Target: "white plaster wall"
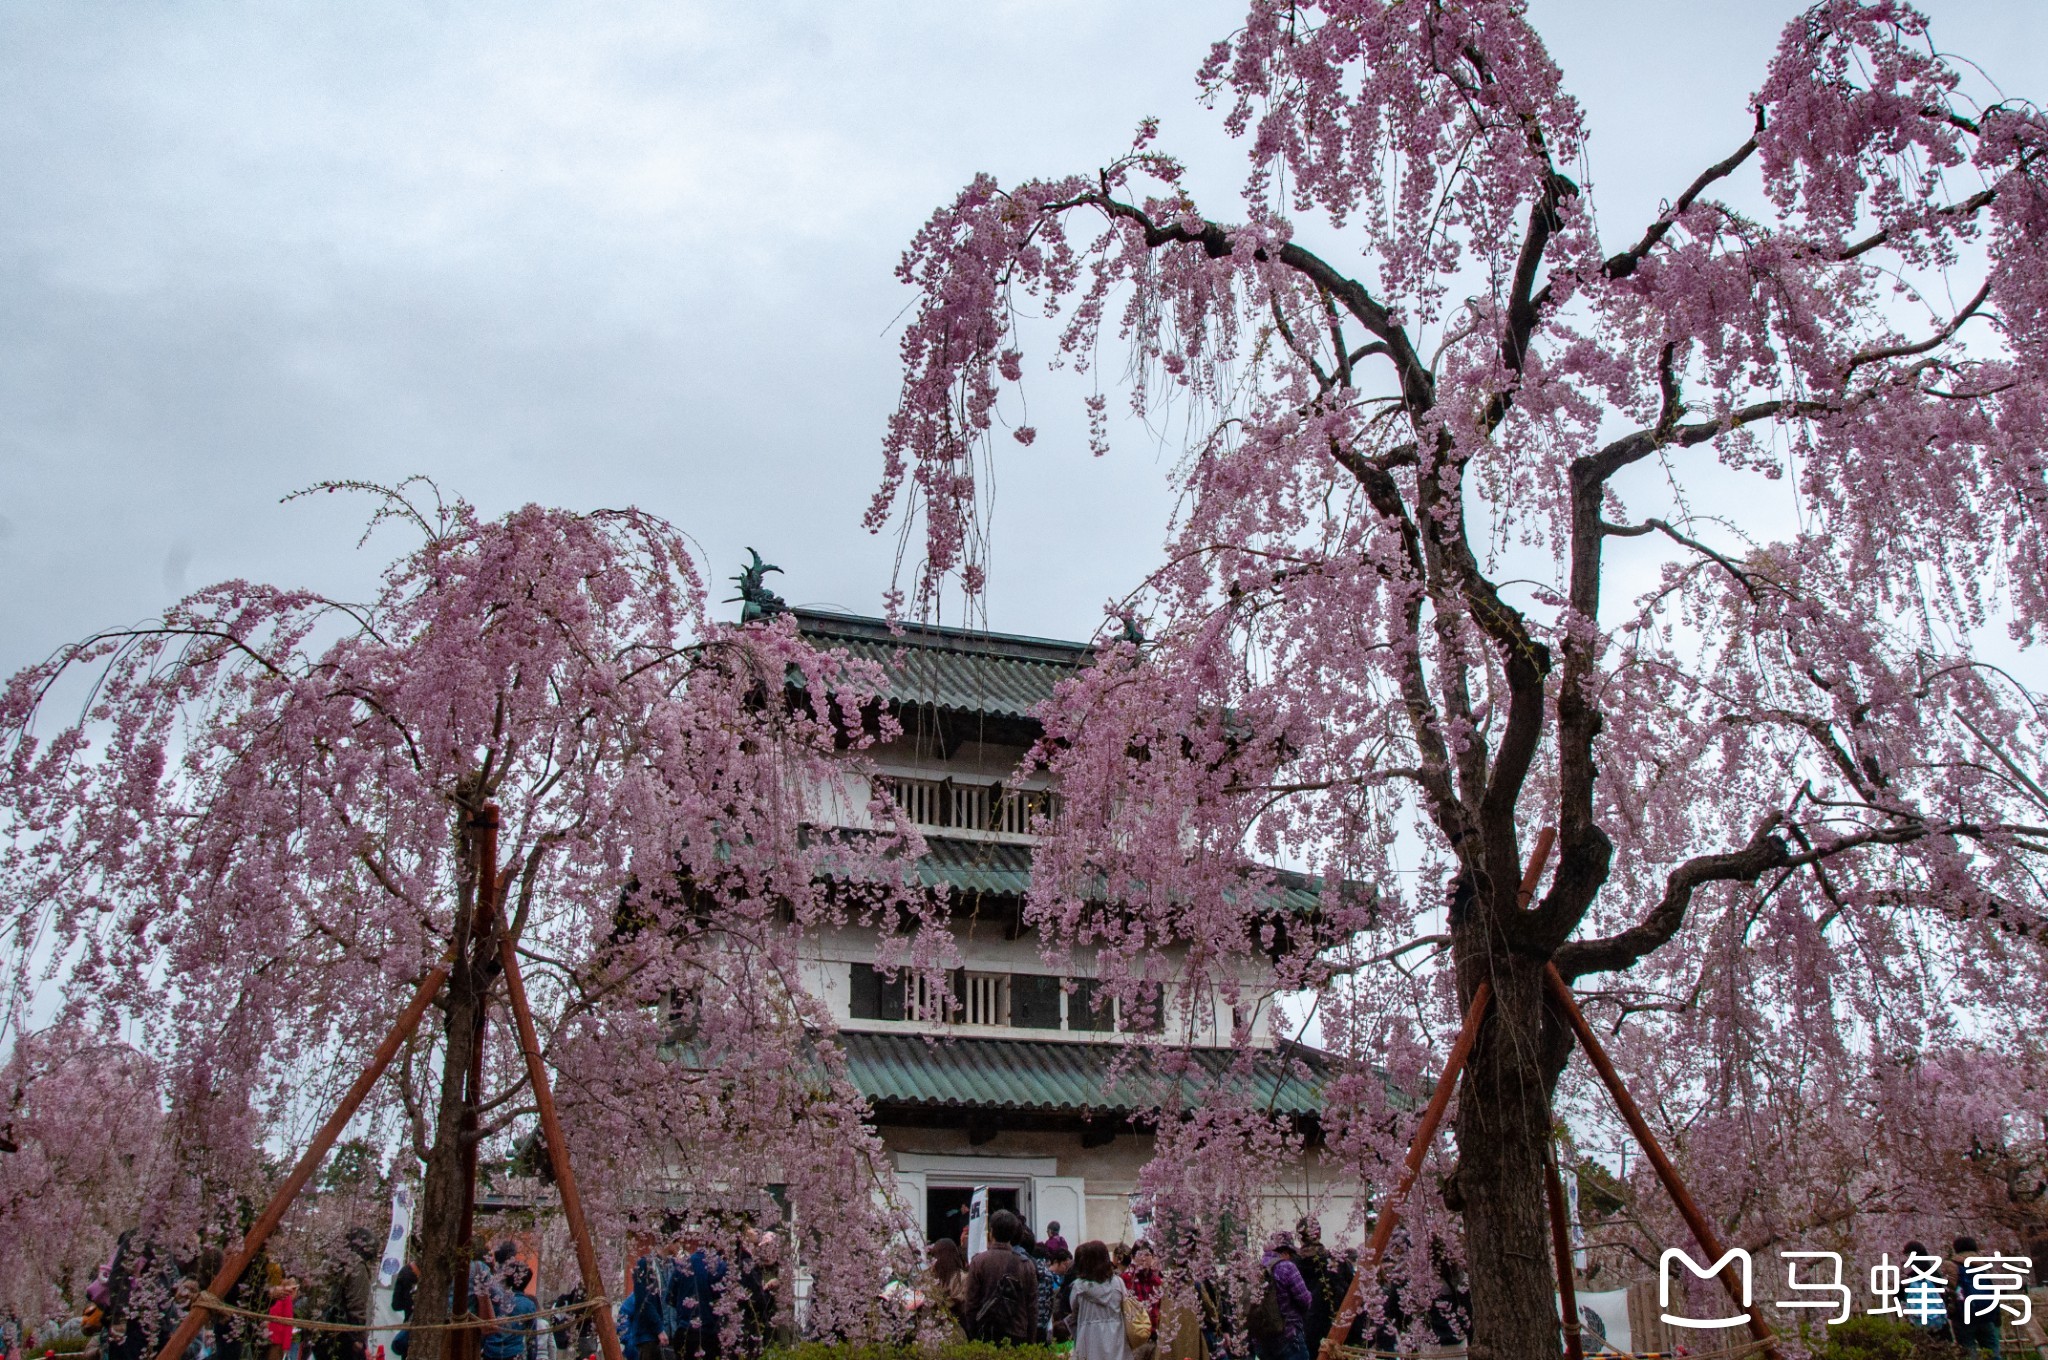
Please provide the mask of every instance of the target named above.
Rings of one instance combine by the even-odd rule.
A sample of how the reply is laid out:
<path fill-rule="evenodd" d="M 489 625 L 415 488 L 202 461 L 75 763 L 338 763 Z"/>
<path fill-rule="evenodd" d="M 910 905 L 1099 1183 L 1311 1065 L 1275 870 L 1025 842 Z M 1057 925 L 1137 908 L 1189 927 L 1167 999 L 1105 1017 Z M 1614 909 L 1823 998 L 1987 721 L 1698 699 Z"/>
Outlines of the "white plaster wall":
<path fill-rule="evenodd" d="M 1001 782 L 1010 787 L 1049 788 L 1051 782 L 1040 774 L 1018 779 L 1017 772 L 1026 748 L 969 741 L 960 744 L 951 758 L 944 758 L 935 750 L 906 738 L 868 748 L 866 755 L 876 769 L 886 773 L 927 778 L 954 778 L 969 782 Z"/>
<path fill-rule="evenodd" d="M 1079 1134 L 1035 1131 L 1003 1131 L 987 1143 L 972 1145 L 965 1130 L 883 1126 L 878 1131 L 891 1158 L 903 1153 L 960 1157 L 1056 1159 L 1058 1175 L 1085 1178 L 1089 1236 L 1113 1243 L 1129 1238 L 1129 1196 L 1136 1191 L 1141 1169 L 1154 1155 L 1155 1140 L 1151 1134 L 1125 1134 L 1098 1148 L 1082 1148 Z M 1265 1196 L 1258 1226 L 1261 1235 L 1277 1229 L 1292 1230 L 1303 1215 L 1313 1213 L 1319 1217 L 1325 1241 L 1333 1247 L 1362 1244 L 1363 1232 L 1353 1220 L 1357 1196 L 1353 1183 L 1318 1150 L 1312 1149 L 1279 1168 Z M 1071 1246 L 1083 1240 L 1070 1230 L 1065 1234 Z M 1032 1223 L 1033 1231 L 1042 1233 L 1043 1224 Z"/>

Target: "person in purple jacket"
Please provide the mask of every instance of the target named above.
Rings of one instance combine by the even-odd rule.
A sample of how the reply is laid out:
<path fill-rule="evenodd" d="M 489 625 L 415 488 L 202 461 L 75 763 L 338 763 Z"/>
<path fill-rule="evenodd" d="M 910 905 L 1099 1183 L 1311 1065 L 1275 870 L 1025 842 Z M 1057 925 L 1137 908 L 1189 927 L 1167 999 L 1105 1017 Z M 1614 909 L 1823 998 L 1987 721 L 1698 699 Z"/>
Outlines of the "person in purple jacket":
<path fill-rule="evenodd" d="M 1309 1360 L 1307 1345 L 1307 1320 L 1313 1305 L 1313 1297 L 1296 1262 L 1296 1247 L 1291 1233 L 1280 1231 L 1272 1234 L 1262 1261 L 1274 1286 L 1283 1327 L 1279 1336 L 1263 1342 L 1254 1337 L 1259 1360 Z"/>

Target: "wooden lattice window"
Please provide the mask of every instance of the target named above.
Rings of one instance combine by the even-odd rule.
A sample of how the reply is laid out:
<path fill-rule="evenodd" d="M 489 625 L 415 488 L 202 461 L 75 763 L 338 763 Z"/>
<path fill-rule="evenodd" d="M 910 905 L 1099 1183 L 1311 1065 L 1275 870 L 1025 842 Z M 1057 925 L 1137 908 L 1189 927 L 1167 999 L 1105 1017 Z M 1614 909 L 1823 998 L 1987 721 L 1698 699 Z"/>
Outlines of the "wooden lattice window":
<path fill-rule="evenodd" d="M 1010 1021 L 1010 1001 L 1011 979 L 1008 973 L 970 972 L 964 974 L 963 999 L 963 1021 L 971 1025 L 1008 1025 Z"/>
<path fill-rule="evenodd" d="M 886 775 L 881 781 L 884 790 L 911 822 L 922 827 L 995 832 L 1012 835 L 1033 834 L 1033 821 L 1049 821 L 1057 814 L 1056 796 L 1047 790 L 1006 789 L 1002 786 Z"/>
<path fill-rule="evenodd" d="M 903 1010 L 905 1019 L 917 1021 L 940 1022 L 946 1018 L 946 989 L 942 980 L 923 973 L 911 972 L 903 980 L 905 989 Z"/>

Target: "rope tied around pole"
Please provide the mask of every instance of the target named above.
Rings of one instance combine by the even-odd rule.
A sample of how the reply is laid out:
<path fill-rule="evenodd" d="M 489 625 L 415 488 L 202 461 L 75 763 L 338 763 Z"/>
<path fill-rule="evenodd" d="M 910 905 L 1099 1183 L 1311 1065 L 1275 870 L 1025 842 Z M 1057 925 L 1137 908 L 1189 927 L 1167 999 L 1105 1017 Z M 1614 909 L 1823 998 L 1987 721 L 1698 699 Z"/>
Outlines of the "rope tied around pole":
<path fill-rule="evenodd" d="M 536 1331 L 543 1330 L 539 1325 L 543 1318 L 559 1318 L 598 1309 L 608 1309 L 612 1301 L 603 1297 L 578 1303 L 538 1309 L 533 1313 L 502 1317 L 484 1318 L 471 1314 L 443 1323 L 414 1325 L 404 1322 L 383 1325 L 343 1323 L 314 1319 L 284 1318 L 231 1305 L 209 1290 L 200 1290 L 193 1300 L 193 1308 L 205 1312 L 229 1315 L 267 1323 L 288 1325 L 295 1330 L 314 1332 L 347 1333 L 365 1333 L 403 1330 L 421 1332 L 453 1332 L 488 1329 L 507 1330 L 525 1330 L 525 1324 L 531 1323 Z"/>

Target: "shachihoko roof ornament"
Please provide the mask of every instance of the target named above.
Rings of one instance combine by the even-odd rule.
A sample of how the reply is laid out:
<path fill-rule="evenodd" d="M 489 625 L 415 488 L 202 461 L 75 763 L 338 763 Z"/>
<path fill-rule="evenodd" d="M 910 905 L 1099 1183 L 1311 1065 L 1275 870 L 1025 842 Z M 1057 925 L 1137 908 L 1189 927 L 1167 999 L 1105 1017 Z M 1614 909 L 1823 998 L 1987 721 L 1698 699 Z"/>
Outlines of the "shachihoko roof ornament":
<path fill-rule="evenodd" d="M 757 550 L 749 547 L 747 551 L 752 562 L 732 579 L 739 587 L 739 595 L 727 603 L 742 602 L 741 623 L 753 622 L 788 612 L 788 603 L 765 585 L 765 576 L 770 573 L 782 574 L 781 567 L 764 562 Z"/>

